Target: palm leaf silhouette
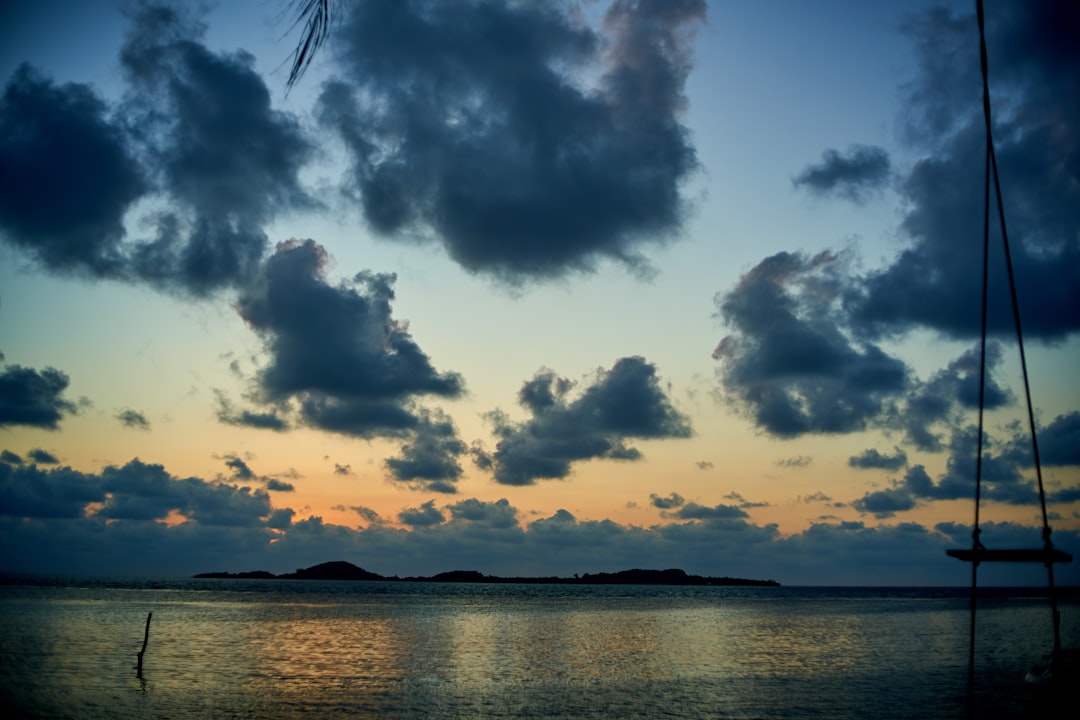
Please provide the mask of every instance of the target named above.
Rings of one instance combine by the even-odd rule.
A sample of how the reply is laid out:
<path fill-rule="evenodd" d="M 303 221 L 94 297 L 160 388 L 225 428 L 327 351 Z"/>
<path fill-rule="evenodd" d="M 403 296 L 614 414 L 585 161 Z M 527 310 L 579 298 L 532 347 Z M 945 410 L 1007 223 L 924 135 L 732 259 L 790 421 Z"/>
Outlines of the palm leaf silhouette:
<path fill-rule="evenodd" d="M 296 15 L 289 31 L 302 24 L 304 29 L 296 48 L 291 55 L 292 65 L 286 85 L 289 90 L 299 81 L 309 67 L 316 52 L 328 38 L 335 22 L 341 11 L 343 0 L 290 0 L 289 10 Z"/>

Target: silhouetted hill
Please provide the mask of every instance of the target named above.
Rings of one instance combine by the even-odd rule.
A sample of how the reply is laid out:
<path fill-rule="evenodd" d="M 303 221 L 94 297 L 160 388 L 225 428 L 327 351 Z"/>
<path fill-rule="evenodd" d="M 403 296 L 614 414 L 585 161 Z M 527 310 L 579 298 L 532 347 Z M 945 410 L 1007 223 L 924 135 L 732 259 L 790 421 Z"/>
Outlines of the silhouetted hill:
<path fill-rule="evenodd" d="M 346 561 L 333 561 L 298 570 L 293 573 L 277 575 L 264 571 L 235 573 L 223 572 L 203 573 L 193 576 L 197 578 L 238 579 L 291 579 L 314 580 L 446 582 L 483 583 L 564 584 L 600 584 L 706 586 L 780 586 L 777 581 L 724 577 L 708 577 L 688 574 L 680 569 L 654 570 L 633 569 L 610 573 L 587 573 L 571 578 L 549 577 L 507 577 L 489 576 L 473 570 L 457 570 L 440 573 L 430 577 L 388 577 L 367 571 Z"/>
<path fill-rule="evenodd" d="M 348 562 L 342 561 L 334 561 L 324 563 L 305 569 L 299 569 L 293 573 L 278 575 L 282 579 L 333 580 L 384 580 L 383 576 L 369 572 Z"/>
<path fill-rule="evenodd" d="M 429 578 L 418 578 L 421 580 L 429 580 L 435 582 L 487 582 L 488 578 L 478 571 L 455 570 L 437 574 Z"/>

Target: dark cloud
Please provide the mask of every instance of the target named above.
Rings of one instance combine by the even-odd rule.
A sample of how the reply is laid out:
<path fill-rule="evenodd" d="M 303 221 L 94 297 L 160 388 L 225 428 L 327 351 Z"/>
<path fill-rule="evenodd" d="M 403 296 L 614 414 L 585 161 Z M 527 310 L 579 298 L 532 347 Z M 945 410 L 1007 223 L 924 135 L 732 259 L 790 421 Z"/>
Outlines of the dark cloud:
<path fill-rule="evenodd" d="M 4 449 L 0 454 L 0 462 L 6 463 L 9 465 L 21 465 L 23 462 L 23 458 L 10 450 Z"/>
<path fill-rule="evenodd" d="M 900 448 L 896 446 L 894 454 L 890 455 L 884 454 L 874 448 L 867 449 L 858 455 L 849 458 L 848 463 L 850 467 L 865 469 L 881 469 L 897 471 L 905 467 L 907 463 L 907 454 Z"/>
<path fill-rule="evenodd" d="M 69 378 L 65 373 L 50 367 L 40 371 L 11 364 L 0 373 L 0 427 L 18 425 L 43 428 L 53 430 L 57 429 L 64 414 L 75 414 L 78 406 L 62 397 L 69 384 Z"/>
<path fill-rule="evenodd" d="M 67 467 L 42 470 L 34 466 L 13 466 L 0 462 L 0 514 L 13 517 L 54 518 L 97 518 L 101 521 L 165 521 L 174 511 L 190 522 L 205 526 L 262 526 L 271 512 L 268 495 L 263 491 L 221 483 L 211 483 L 195 478 L 180 479 L 168 474 L 161 465 L 147 464 L 136 459 L 121 467 L 107 466 L 98 474 L 82 473 Z"/>
<path fill-rule="evenodd" d="M 650 504 L 654 507 L 664 510 L 674 509 L 680 507 L 685 504 L 685 499 L 677 493 L 672 492 L 666 497 L 662 497 L 655 494 L 650 494 Z"/>
<path fill-rule="evenodd" d="M 269 244 L 261 227 L 284 211 L 316 205 L 299 184 L 298 172 L 315 151 L 296 119 L 272 109 L 268 90 L 253 68 L 254 58 L 246 53 L 213 53 L 200 43 L 205 28 L 176 7 L 143 2 L 131 7 L 131 27 L 119 57 L 127 86 L 125 101 L 111 109 L 87 85 L 57 85 L 24 64 L 6 85 L 0 122 L 0 232 L 52 271 L 146 283 L 173 292 L 202 296 L 222 288 L 243 285 L 254 273 Z M 128 239 L 124 225 L 126 213 L 142 198 L 152 199 L 159 209 L 141 219 L 156 228 L 153 239 Z"/>
<path fill-rule="evenodd" d="M 896 513 L 913 509 L 917 504 L 917 500 L 907 487 L 900 485 L 883 490 L 873 491 L 867 493 L 862 497 L 852 502 L 852 506 L 860 512 L 872 514 L 879 518 L 886 518 L 893 517 Z"/>
<path fill-rule="evenodd" d="M 57 85 L 26 64 L 19 67 L 5 88 L 0 115 L 0 230 L 9 242 L 24 249 L 47 269 L 67 273 L 81 273 L 96 277 L 121 277 L 125 263 L 122 244 L 125 234 L 123 219 L 128 209 L 147 189 L 143 174 L 133 158 L 122 131 L 110 122 L 106 105 L 89 86 L 78 84 Z"/>
<path fill-rule="evenodd" d="M 294 118 L 271 108 L 269 91 L 254 69 L 254 58 L 246 52 L 213 53 L 200 43 L 205 28 L 173 7 L 144 3 L 132 13 L 132 27 L 121 53 L 121 62 L 131 89 L 124 106 L 125 120 L 143 146 L 161 188 L 176 205 L 157 217 L 157 236 L 132 253 L 133 273 L 151 282 L 169 284 L 197 295 L 246 282 L 256 271 L 268 244 L 261 227 L 281 211 L 315 205 L 300 185 L 297 174 L 315 150 Z"/>
<path fill-rule="evenodd" d="M 27 458 L 38 464 L 58 464 L 59 460 L 55 455 L 43 449 L 35 448 L 27 452 Z"/>
<path fill-rule="evenodd" d="M 419 490 L 452 494 L 458 492 L 455 483 L 463 472 L 458 458 L 467 452 L 468 448 L 458 435 L 452 420 L 442 411 L 419 411 L 417 425 L 413 428 L 409 438 L 401 447 L 400 456 L 387 459 L 384 464 L 394 480 L 407 483 Z"/>
<path fill-rule="evenodd" d="M 225 456 L 225 463 L 232 471 L 232 479 L 236 481 L 244 482 L 253 480 L 257 477 L 244 460 L 234 455 Z"/>
<path fill-rule="evenodd" d="M 348 506 L 340 505 L 333 508 L 342 511 L 349 511 L 358 515 L 370 524 L 380 523 L 382 521 L 377 511 L 371 508 L 364 506 L 358 506 L 352 505 Z"/>
<path fill-rule="evenodd" d="M 466 522 L 476 526 L 482 526 L 497 529 L 515 528 L 518 524 L 517 510 L 504 498 L 494 502 L 486 502 L 475 499 L 467 499 L 447 506 L 452 518 L 451 522 Z"/>
<path fill-rule="evenodd" d="M 0 556 L 7 571 L 28 572 L 191 575 L 212 568 L 237 571 L 260 567 L 281 573 L 333 558 L 352 559 L 377 572 L 428 575 L 454 568 L 466 568 L 497 575 L 569 575 L 586 572 L 609 572 L 634 567 L 681 567 L 692 573 L 723 576 L 774 578 L 786 584 L 881 585 L 959 585 L 967 581 L 966 570 L 943 554 L 946 548 L 970 546 L 970 528 L 948 522 L 932 530 L 910 522 L 871 528 L 859 522 L 818 523 L 803 531 L 782 537 L 775 525 L 754 525 L 734 506 L 686 506 L 693 517 L 650 527 L 624 526 L 608 520 L 580 520 L 564 509 L 527 523 L 505 499 L 492 502 L 466 498 L 439 510 L 433 500 L 402 512 L 398 519 L 413 528 L 410 532 L 382 522 L 377 513 L 363 506 L 340 506 L 368 522 L 362 529 L 329 524 L 318 517 L 299 518 L 291 507 L 270 508 L 266 493 L 226 483 L 174 477 L 159 466 L 135 460 L 122 467 L 110 467 L 97 474 L 0 463 Z M 992 547 L 1037 546 L 1040 528 L 1001 523 L 983 523 L 983 539 Z M 1080 546 L 1076 531 L 1059 530 L 1054 533 L 1055 546 L 1074 554 Z M 992 582 L 1025 585 L 1022 569 L 1001 568 Z M 1076 568 L 1061 565 L 1061 585 L 1076 584 Z M 131 553 L 132 547 L 154 547 L 152 554 Z M 228 548 L 228 567 L 222 567 L 222 548 Z"/>
<path fill-rule="evenodd" d="M 416 528 L 424 528 L 439 525 L 446 521 L 446 517 L 443 512 L 436 508 L 434 500 L 430 500 L 419 507 L 406 509 L 398 513 L 398 519 L 401 523 Z"/>
<path fill-rule="evenodd" d="M 150 430 L 150 424 L 143 413 L 130 409 L 125 409 L 117 413 L 116 418 L 126 427 L 143 430 Z"/>
<path fill-rule="evenodd" d="M 197 478 L 177 478 L 167 473 L 161 465 L 143 463 L 137 459 L 120 468 L 108 466 L 100 474 L 101 488 L 108 493 L 108 498 L 98 513 L 104 518 L 116 520 L 163 520 L 174 510 L 190 521 L 205 525 L 246 526 L 264 526 L 272 511 L 268 495 L 264 490 L 221 483 L 210 483 Z"/>
<path fill-rule="evenodd" d="M 872 343 L 853 340 L 845 332 L 841 302 L 845 290 L 844 259 L 827 252 L 811 257 L 784 252 L 765 259 L 742 277 L 734 289 L 716 298 L 720 316 L 733 331 L 718 344 L 713 356 L 721 361 L 720 376 L 727 398 L 748 413 L 762 430 L 780 437 L 794 437 L 808 433 L 845 433 L 862 430 L 888 409 L 889 402 L 909 386 L 909 371 L 905 364 Z"/>
<path fill-rule="evenodd" d="M 696 467 L 701 470 L 708 470 L 714 468 L 714 463 L 710 461 L 697 461 L 695 464 Z"/>
<path fill-rule="evenodd" d="M 979 351 L 969 351 L 921 383 L 900 362 L 886 355 L 875 343 L 923 327 L 953 338 L 978 337 L 981 295 L 984 135 L 974 17 L 937 8 L 911 18 L 906 28 L 917 44 L 919 74 L 906 88 L 902 121 L 911 150 L 922 156 L 903 173 L 899 186 L 905 204 L 899 235 L 905 246 L 886 266 L 859 275 L 845 258 L 827 252 L 813 257 L 784 253 L 762 260 L 734 289 L 717 298 L 721 316 L 733 331 L 716 349 L 725 396 L 772 436 L 793 437 L 809 433 L 847 433 L 870 427 L 902 432 L 904 443 L 924 452 L 944 452 L 964 410 L 979 406 Z M 1053 342 L 1080 330 L 1080 166 L 1071 160 L 1080 153 L 1080 131 L 1066 119 L 1080 115 L 1080 93 L 1074 80 L 1080 69 L 1080 46 L 1075 41 L 1077 7 L 1064 2 L 1005 2 L 988 15 L 991 78 L 996 124 L 995 136 L 1009 222 L 1011 250 L 1026 337 Z M 1015 336 L 999 227 L 991 227 L 989 331 L 997 336 Z M 987 350 L 988 375 L 984 406 L 991 410 L 1014 402 L 992 371 L 1001 365 L 1001 347 L 992 341 Z M 837 156 L 812 171 L 842 167 L 844 158 Z"/>
<path fill-rule="evenodd" d="M 824 152 L 820 163 L 809 165 L 793 179 L 793 186 L 804 188 L 817 195 L 829 195 L 834 194 L 858 204 L 862 203 L 873 193 L 880 190 L 890 179 L 891 163 L 888 153 L 878 146 L 852 145 L 844 155 L 830 148 Z"/>
<path fill-rule="evenodd" d="M 629 439 L 688 438 L 692 432 L 689 419 L 675 408 L 662 387 L 654 366 L 638 356 L 618 359 L 610 371 L 600 371 L 594 381 L 575 398 L 568 398 L 573 384 L 544 368 L 523 384 L 518 400 L 532 417 L 517 424 L 500 411 L 487 414 L 499 439 L 494 453 L 489 454 L 478 448 L 473 451 L 480 461 L 494 468 L 496 482 L 509 485 L 529 485 L 540 479 L 560 479 L 569 476 L 573 462 L 597 458 L 621 460 L 637 460 L 642 456 L 637 449 L 626 444 Z"/>
<path fill-rule="evenodd" d="M 257 283 L 238 298 L 236 308 L 245 321 L 262 337 L 269 360 L 258 376 L 258 399 L 269 406 L 269 416 L 280 420 L 293 406 L 298 423 L 357 437 L 395 436 L 416 438 L 426 416 L 414 406 L 414 399 L 425 394 L 453 398 L 464 392 L 463 380 L 456 373 L 438 373 L 408 331 L 408 325 L 391 317 L 394 275 L 357 274 L 350 283 L 328 284 L 324 274 L 328 255 L 314 240 L 280 243 L 275 253 L 266 260 Z"/>
<path fill-rule="evenodd" d="M 585 25 L 575 9 L 555 3 L 509 3 L 493 0 L 450 6 L 434 2 L 400 3 L 393 0 L 354 2 L 338 36 L 339 65 L 345 79 L 325 85 L 318 106 L 322 124 L 337 131 L 350 151 L 353 165 L 349 182 L 370 226 L 381 234 L 412 239 L 435 237 L 461 266 L 512 283 L 592 269 L 602 257 L 641 267 L 643 245 L 662 242 L 679 233 L 687 209 L 679 187 L 699 165 L 686 128 L 680 122 L 693 33 L 707 11 L 703 0 L 614 2 L 605 16 L 602 35 Z"/>
<path fill-rule="evenodd" d="M 980 82 L 974 17 L 937 9 L 911 19 L 908 28 L 919 50 L 920 74 L 906 89 L 904 118 L 915 147 L 929 151 L 900 184 L 908 209 L 901 228 L 909 243 L 890 265 L 867 275 L 851 303 L 851 312 L 864 331 L 887 336 L 921 325 L 961 339 L 978 335 L 980 319 L 984 141 L 982 108 L 976 89 Z M 987 17 L 991 92 L 995 116 L 995 141 L 1024 331 L 1027 337 L 1053 341 L 1080 330 L 1080 166 L 1074 161 L 1080 151 L 1080 96 L 1075 79 L 1080 72 L 1080 43 L 1075 42 L 1079 8 L 1067 0 L 1033 3 L 1016 0 L 997 4 Z M 1014 334 L 999 232 L 995 221 L 992 238 L 990 331 L 1006 335 Z"/>
<path fill-rule="evenodd" d="M 334 474 L 339 475 L 345 476 L 349 476 L 353 475 L 350 465 L 346 464 L 342 464 L 334 463 Z"/>
<path fill-rule="evenodd" d="M 1047 466 L 1080 466 L 1080 411 L 1074 411 L 1058 416 L 1038 433 L 1038 439 L 1040 450 L 1040 461 Z"/>
<path fill-rule="evenodd" d="M 293 519 L 296 513 L 292 508 L 281 508 L 273 511 L 266 523 L 267 528 L 275 530 L 286 530 L 292 525 Z"/>
<path fill-rule="evenodd" d="M 910 466 L 902 479 L 893 481 L 889 488 L 870 492 L 852 503 L 857 510 L 884 518 L 915 507 L 920 503 L 942 500 L 969 500 L 975 497 L 977 438 L 975 426 L 955 426 L 947 444 L 949 453 L 944 471 L 935 481 L 921 464 Z M 1037 484 L 1032 474 L 1023 472 L 1032 468 L 1030 445 L 1024 446 L 1027 436 L 1014 435 L 1002 440 L 984 434 L 981 468 L 981 501 L 1021 506 L 1038 506 L 1039 500 Z M 1049 486 L 1045 497 L 1049 504 L 1066 504 L 1080 500 L 1080 492 L 1068 487 L 1056 489 Z"/>
<path fill-rule="evenodd" d="M 868 339 L 857 319 L 848 313 L 844 301 L 857 291 L 857 280 L 851 277 L 849 258 L 825 252 L 812 257 L 783 252 L 763 260 L 743 276 L 733 289 L 716 297 L 719 315 L 732 331 L 718 344 L 713 357 L 720 361 L 719 375 L 725 399 L 750 416 L 766 433 L 786 439 L 807 434 L 846 434 L 873 428 L 901 432 L 905 442 L 924 452 L 939 452 L 947 448 L 942 435 L 956 427 L 965 412 L 979 407 L 979 348 L 969 349 L 923 382 L 905 364 Z M 1015 402 L 1010 390 L 999 382 L 997 371 L 1003 361 L 1003 346 L 993 339 L 986 345 L 986 380 L 982 406 L 991 411 Z"/>
<path fill-rule="evenodd" d="M 1047 426 L 1037 428 L 1037 438 L 1041 466 L 1054 467 L 1080 466 L 1080 412 L 1072 411 L 1056 417 Z M 1034 467 L 1034 456 L 1030 431 L 1027 426 L 1017 422 L 1008 428 L 1012 433 L 1012 437 L 1007 440 L 1003 453 L 1020 467 Z"/>
<path fill-rule="evenodd" d="M 738 506 L 721 504 L 711 507 L 691 502 L 684 505 L 670 515 L 674 517 L 686 520 L 729 520 L 747 518 L 748 514 Z"/>
<path fill-rule="evenodd" d="M 278 431 L 283 431 L 289 429 L 290 425 L 279 410 L 272 408 L 268 410 L 258 411 L 247 409 L 237 409 L 222 391 L 215 389 L 217 408 L 216 416 L 218 420 L 226 424 Z"/>
<path fill-rule="evenodd" d="M 255 473 L 245 461 L 237 456 L 232 454 L 223 456 L 226 465 L 231 471 L 230 481 L 234 483 L 258 483 L 263 485 L 266 489 L 281 492 L 293 492 L 295 489 L 294 485 L 278 478 L 267 476 L 262 476 Z M 291 473 L 295 475 L 295 470 Z"/>
<path fill-rule="evenodd" d="M 66 467 L 44 470 L 34 465 L 11 464 L 5 460 L 0 462 L 0 515 L 18 518 L 28 517 L 39 518 L 81 518 L 88 504 L 106 501 L 106 492 L 98 479 Z"/>
<path fill-rule="evenodd" d="M 958 420 L 956 411 L 977 409 L 979 405 L 979 350 L 975 348 L 964 352 L 948 364 L 946 368 L 935 373 L 924 383 L 914 383 L 904 400 L 903 410 L 886 422 L 889 426 L 904 431 L 905 440 L 919 450 L 929 452 L 939 452 L 945 448 L 940 433 L 935 429 L 943 425 L 951 429 Z M 1002 346 L 992 340 L 986 347 L 986 377 L 983 406 L 990 411 L 1013 403 L 1012 394 L 998 382 L 994 372 L 1002 362 Z"/>

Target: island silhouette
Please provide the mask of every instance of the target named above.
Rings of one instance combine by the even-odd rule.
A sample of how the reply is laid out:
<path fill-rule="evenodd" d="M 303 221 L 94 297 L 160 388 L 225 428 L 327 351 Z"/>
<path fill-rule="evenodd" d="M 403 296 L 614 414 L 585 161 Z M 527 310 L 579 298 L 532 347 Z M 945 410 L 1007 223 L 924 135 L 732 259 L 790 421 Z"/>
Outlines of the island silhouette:
<path fill-rule="evenodd" d="M 734 586 L 780 586 L 777 581 L 726 577 L 709 577 L 689 574 L 680 569 L 653 570 L 645 569 L 632 569 L 615 572 L 586 573 L 572 577 L 503 577 L 488 575 L 472 570 L 455 570 L 439 573 L 430 577 L 414 576 L 405 577 L 380 575 L 366 570 L 346 561 L 332 561 L 286 573 L 276 575 L 267 571 L 229 572 L 211 572 L 195 574 L 194 578 L 228 579 L 326 580 L 367 581 L 490 583 L 611 585 Z"/>

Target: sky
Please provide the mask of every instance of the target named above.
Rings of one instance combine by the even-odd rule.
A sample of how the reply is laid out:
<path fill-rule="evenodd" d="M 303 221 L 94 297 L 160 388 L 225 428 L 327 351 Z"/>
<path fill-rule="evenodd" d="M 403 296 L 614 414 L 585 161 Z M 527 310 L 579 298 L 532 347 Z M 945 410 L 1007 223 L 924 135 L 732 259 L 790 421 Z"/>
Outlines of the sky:
<path fill-rule="evenodd" d="M 425 575 L 459 568 L 517 577 L 676 567 L 695 574 L 772 579 L 791 585 L 967 585 L 972 573 L 944 549 L 971 547 L 977 450 L 985 144 L 974 2 L 867 3 L 850 0 L 536 2 L 344 0 L 331 36 L 298 84 L 287 87 L 291 54 L 300 36 L 285 1 L 182 3 L 41 0 L 3 4 L 0 25 L 0 571 L 148 575 L 292 569 L 342 559 L 383 575 Z M 987 30 L 994 136 L 1054 546 L 1080 553 L 1080 55 L 1080 13 L 1072 2 L 987 1 Z M 997 210 L 991 224 L 980 540 L 989 548 L 1041 547 L 1041 513 Z M 1042 566 L 982 565 L 982 584 L 1045 584 Z M 1080 563 L 1056 566 L 1058 584 L 1080 584 Z"/>

